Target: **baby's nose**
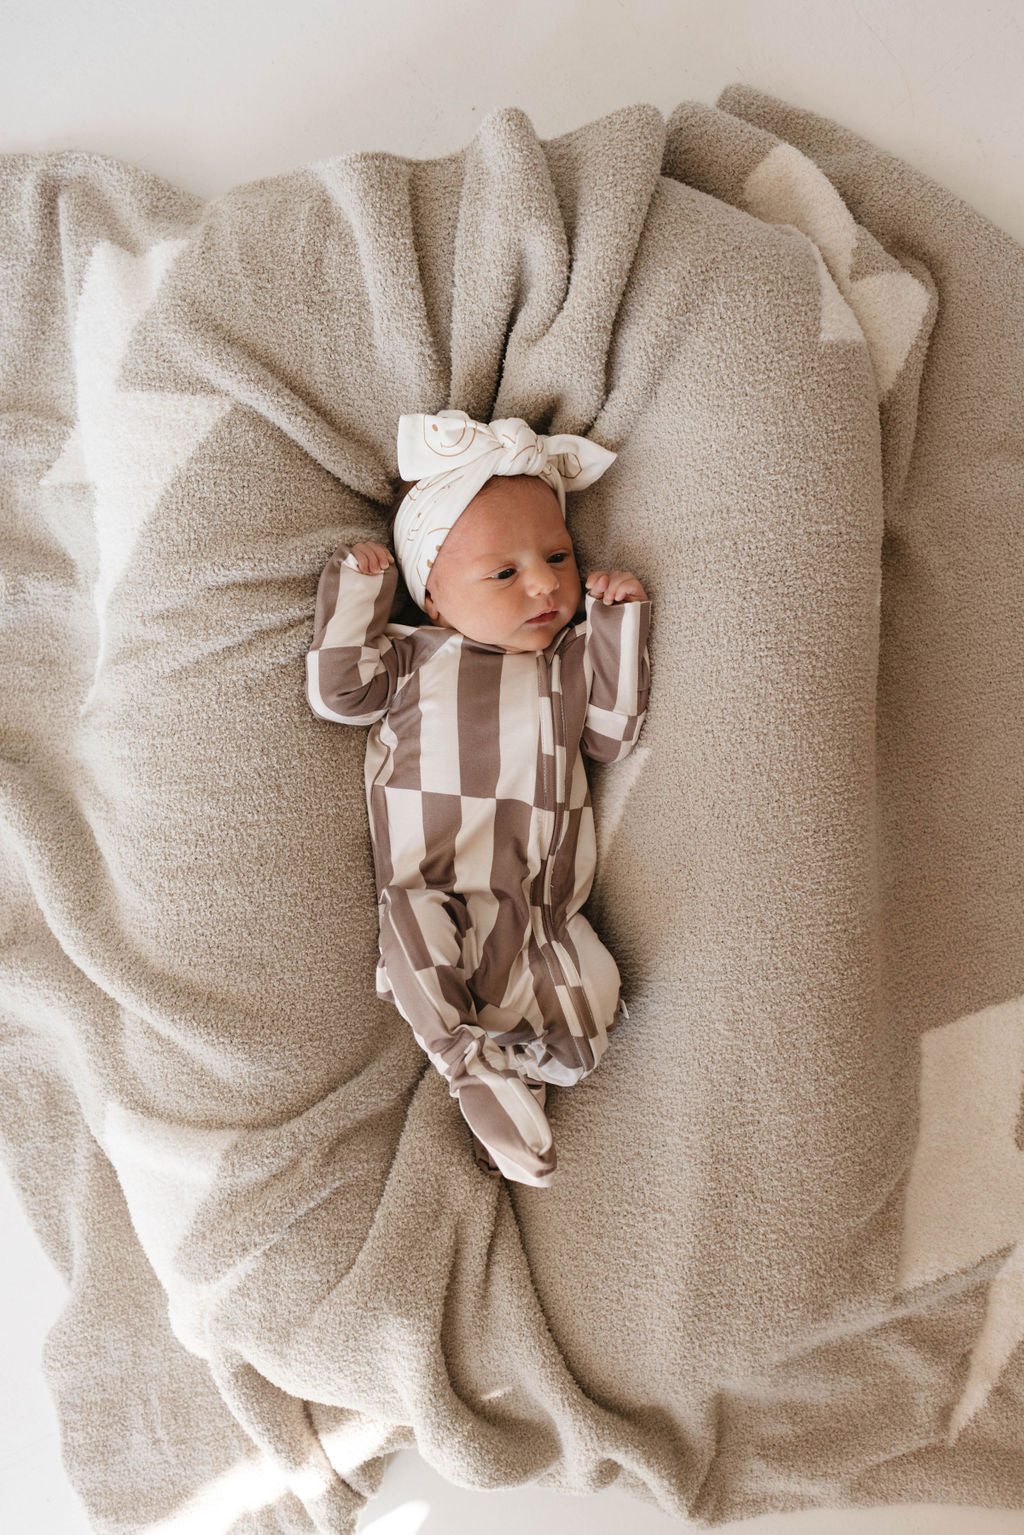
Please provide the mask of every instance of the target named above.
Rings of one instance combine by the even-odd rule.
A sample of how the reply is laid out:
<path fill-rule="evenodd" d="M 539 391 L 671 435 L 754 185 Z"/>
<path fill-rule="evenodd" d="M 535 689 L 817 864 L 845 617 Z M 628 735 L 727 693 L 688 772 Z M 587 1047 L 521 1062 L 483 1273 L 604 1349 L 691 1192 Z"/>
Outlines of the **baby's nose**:
<path fill-rule="evenodd" d="M 556 589 L 558 582 L 557 573 L 549 564 L 545 563 L 538 566 L 532 577 L 532 583 L 535 588 L 541 591 L 550 591 Z"/>

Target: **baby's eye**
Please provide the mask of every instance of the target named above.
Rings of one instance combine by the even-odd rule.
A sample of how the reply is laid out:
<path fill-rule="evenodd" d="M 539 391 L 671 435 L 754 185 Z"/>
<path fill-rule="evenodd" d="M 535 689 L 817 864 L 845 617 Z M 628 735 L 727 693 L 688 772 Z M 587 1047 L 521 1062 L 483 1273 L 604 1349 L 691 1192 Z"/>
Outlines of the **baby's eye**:
<path fill-rule="evenodd" d="M 492 579 L 498 580 L 508 572 L 514 573 L 514 567 L 506 567 L 505 569 L 497 573 Z M 549 558 L 552 559 L 563 560 L 568 557 L 566 551 L 558 551 Z"/>

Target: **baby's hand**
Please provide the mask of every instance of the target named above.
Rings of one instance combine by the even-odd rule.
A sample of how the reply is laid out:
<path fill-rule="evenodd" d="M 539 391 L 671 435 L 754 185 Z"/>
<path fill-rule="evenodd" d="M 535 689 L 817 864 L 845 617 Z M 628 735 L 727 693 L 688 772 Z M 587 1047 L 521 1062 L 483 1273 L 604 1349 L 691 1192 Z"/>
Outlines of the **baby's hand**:
<path fill-rule="evenodd" d="M 596 597 L 602 596 L 606 605 L 616 602 L 643 601 L 648 600 L 646 592 L 637 578 L 631 573 L 627 571 L 612 570 L 611 572 L 597 571 L 589 573 L 585 584 L 590 594 Z"/>
<path fill-rule="evenodd" d="M 377 573 L 394 562 L 394 557 L 384 545 L 371 541 L 357 543 L 351 546 L 351 552 L 357 561 L 361 572 L 370 574 Z"/>

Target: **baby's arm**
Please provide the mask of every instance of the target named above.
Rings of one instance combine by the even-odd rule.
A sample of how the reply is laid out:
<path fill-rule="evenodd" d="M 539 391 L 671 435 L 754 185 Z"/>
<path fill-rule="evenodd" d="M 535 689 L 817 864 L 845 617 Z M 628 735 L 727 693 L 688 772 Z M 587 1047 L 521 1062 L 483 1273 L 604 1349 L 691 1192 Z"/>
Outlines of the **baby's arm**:
<path fill-rule="evenodd" d="M 399 684 L 409 675 L 412 648 L 408 638 L 384 635 L 398 581 L 397 565 L 368 559 L 364 551 L 371 546 L 340 544 L 319 577 L 311 647 L 306 655 L 306 694 L 312 711 L 322 719 L 358 725 L 371 724 L 386 714 Z"/>
<path fill-rule="evenodd" d="M 610 763 L 628 756 L 636 743 L 646 715 L 650 683 L 650 669 L 647 643 L 652 605 L 636 578 L 628 572 L 594 573 L 587 580 L 585 662 L 589 684 L 589 700 L 580 749 L 592 759 Z M 610 591 L 617 594 L 610 603 L 606 600 Z"/>

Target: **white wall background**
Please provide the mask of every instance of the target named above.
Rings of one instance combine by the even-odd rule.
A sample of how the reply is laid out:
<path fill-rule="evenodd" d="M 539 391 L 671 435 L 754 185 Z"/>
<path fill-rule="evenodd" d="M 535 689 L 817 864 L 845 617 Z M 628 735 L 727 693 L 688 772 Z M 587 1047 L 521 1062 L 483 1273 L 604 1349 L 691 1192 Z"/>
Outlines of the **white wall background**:
<path fill-rule="evenodd" d="M 742 81 L 840 122 L 933 176 L 1024 244 L 1024 0 L 627 0 L 366 0 L 15 0 L 0 0 L 0 152 L 82 148 L 126 159 L 200 195 L 215 196 L 237 184 L 350 150 L 386 150 L 421 159 L 451 152 L 470 140 L 484 114 L 505 104 L 524 108 L 541 138 L 554 137 L 630 102 L 650 102 L 666 115 L 683 99 L 713 103 L 723 86 Z M 39 1373 L 40 1346 L 63 1305 L 64 1286 L 41 1252 L 6 1180 L 0 1180 L 0 1528 L 11 1535 L 87 1535 L 90 1526 L 63 1475 L 56 1418 Z M 361 1519 L 361 1535 L 474 1535 L 485 1522 L 490 1535 L 621 1535 L 678 1535 L 690 1528 L 615 1491 L 578 1499 L 533 1488 L 489 1494 L 450 1487 L 412 1451 L 402 1451 Z M 767 1517 L 721 1528 L 723 1535 L 1024 1535 L 1024 1513 L 954 1509 L 898 1508 Z"/>

